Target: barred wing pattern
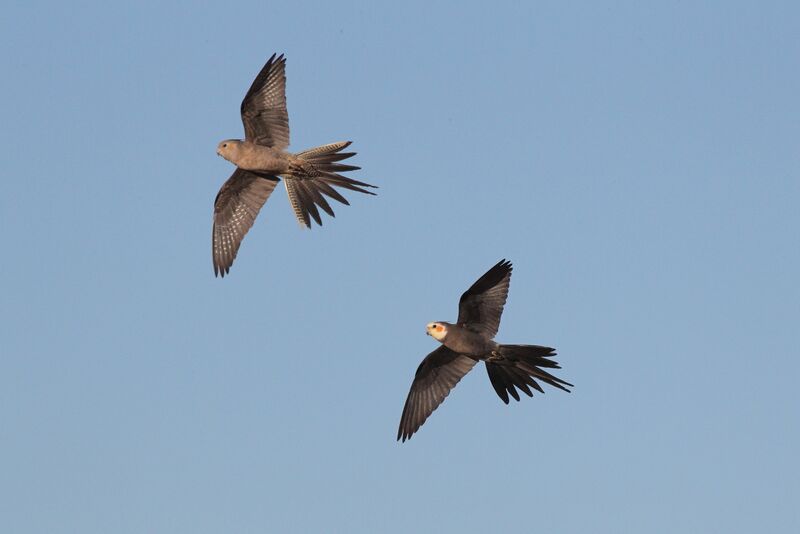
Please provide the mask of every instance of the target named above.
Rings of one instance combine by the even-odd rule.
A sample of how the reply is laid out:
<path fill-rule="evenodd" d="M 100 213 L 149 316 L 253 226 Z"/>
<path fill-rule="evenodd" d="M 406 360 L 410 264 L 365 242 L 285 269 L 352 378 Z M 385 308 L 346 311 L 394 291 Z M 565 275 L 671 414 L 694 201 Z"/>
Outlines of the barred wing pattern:
<path fill-rule="evenodd" d="M 295 154 L 309 165 L 304 170 L 305 176 L 283 176 L 288 197 L 298 222 L 303 226 L 310 228 L 312 218 L 320 227 L 322 223 L 320 209 L 332 217 L 336 216 L 327 199 L 332 199 L 346 205 L 350 204 L 334 187 L 371 195 L 375 194 L 363 188 L 374 188 L 375 186 L 344 176 L 340 173 L 360 169 L 356 166 L 344 164 L 340 162 L 353 156 L 355 152 L 341 152 L 351 144 L 348 140 L 320 146 Z"/>
<path fill-rule="evenodd" d="M 285 92 L 285 59 L 283 55 L 277 56 L 273 54 L 256 77 L 241 104 L 241 115 L 245 131 L 245 139 L 254 143 L 283 150 L 289 146 L 289 128 Z"/>
<path fill-rule="evenodd" d="M 280 180 L 274 176 L 237 168 L 221 188 L 215 200 L 212 239 L 212 253 L 215 276 L 226 276 L 236 256 L 242 240 L 253 224 L 260 210 Z"/>
<path fill-rule="evenodd" d="M 427 356 L 420 365 L 416 373 L 403 410 L 397 436 L 398 440 L 406 441 L 417 431 L 432 413 L 444 400 L 459 381 L 473 368 L 477 361 L 453 351 L 442 345 Z"/>

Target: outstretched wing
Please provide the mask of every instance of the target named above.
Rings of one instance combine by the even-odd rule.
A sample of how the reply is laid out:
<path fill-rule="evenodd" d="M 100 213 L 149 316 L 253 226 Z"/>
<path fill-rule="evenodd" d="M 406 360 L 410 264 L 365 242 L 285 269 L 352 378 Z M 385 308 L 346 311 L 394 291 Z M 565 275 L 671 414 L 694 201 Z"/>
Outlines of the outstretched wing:
<path fill-rule="evenodd" d="M 459 304 L 458 324 L 484 335 L 491 339 L 496 335 L 508 293 L 512 268 L 512 263 L 506 260 L 501 260 L 473 284 L 461 297 Z"/>
<path fill-rule="evenodd" d="M 241 104 L 241 115 L 245 131 L 245 139 L 254 143 L 283 150 L 289 146 L 289 129 L 285 93 L 285 59 L 283 55 L 277 56 L 273 54 L 256 77 Z"/>
<path fill-rule="evenodd" d="M 212 239 L 212 253 L 215 276 L 226 276 L 236 256 L 242 240 L 251 227 L 260 210 L 280 180 L 275 176 L 247 171 L 237 167 L 230 178 L 224 183 L 215 200 Z"/>
<path fill-rule="evenodd" d="M 418 368 L 403 410 L 397 436 L 398 440 L 406 441 L 417 431 L 431 414 L 444 400 L 452 389 L 475 365 L 477 361 L 457 353 L 442 345 L 427 356 L 422 362 Z"/>

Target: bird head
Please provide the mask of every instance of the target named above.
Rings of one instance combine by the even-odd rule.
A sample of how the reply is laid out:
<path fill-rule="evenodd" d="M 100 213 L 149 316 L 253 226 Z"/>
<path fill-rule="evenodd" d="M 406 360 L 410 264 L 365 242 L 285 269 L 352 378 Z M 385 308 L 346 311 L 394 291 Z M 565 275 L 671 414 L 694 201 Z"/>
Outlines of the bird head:
<path fill-rule="evenodd" d="M 427 334 L 433 337 L 440 342 L 443 341 L 447 334 L 447 327 L 446 323 L 440 322 L 434 322 L 426 324 L 426 330 Z"/>
<path fill-rule="evenodd" d="M 232 139 L 228 139 L 220 142 L 217 147 L 217 154 L 229 161 L 234 162 L 235 156 L 241 144 L 241 141 Z"/>

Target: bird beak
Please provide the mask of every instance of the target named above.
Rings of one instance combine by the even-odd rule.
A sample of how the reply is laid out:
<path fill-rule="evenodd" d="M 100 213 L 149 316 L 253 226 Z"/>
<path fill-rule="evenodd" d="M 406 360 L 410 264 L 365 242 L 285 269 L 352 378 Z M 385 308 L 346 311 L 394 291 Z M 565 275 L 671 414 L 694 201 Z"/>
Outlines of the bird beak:
<path fill-rule="evenodd" d="M 430 330 L 426 328 L 426 335 L 430 335 L 428 336 L 432 335 L 430 334 Z"/>

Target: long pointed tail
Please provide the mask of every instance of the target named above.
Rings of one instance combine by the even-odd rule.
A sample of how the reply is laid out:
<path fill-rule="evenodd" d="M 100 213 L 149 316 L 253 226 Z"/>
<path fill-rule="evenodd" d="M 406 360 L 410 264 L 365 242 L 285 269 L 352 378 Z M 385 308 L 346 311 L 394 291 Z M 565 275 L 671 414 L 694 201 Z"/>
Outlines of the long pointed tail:
<path fill-rule="evenodd" d="M 284 176 L 287 193 L 299 223 L 310 228 L 312 218 L 318 225 L 322 225 L 318 207 L 331 216 L 336 217 L 326 197 L 333 199 L 346 205 L 350 203 L 333 187 L 337 187 L 372 195 L 376 194 L 363 188 L 375 188 L 375 186 L 346 177 L 338 173 L 361 169 L 360 167 L 338 163 L 353 156 L 356 152 L 341 152 L 352 143 L 348 141 L 328 144 L 317 147 L 295 154 L 302 162 L 294 176 Z"/>
<path fill-rule="evenodd" d="M 544 391 L 536 380 L 544 382 L 552 386 L 570 392 L 565 386 L 574 387 L 573 385 L 546 372 L 541 368 L 560 369 L 560 364 L 550 359 L 556 355 L 554 348 L 534 345 L 501 345 L 497 351 L 486 361 L 486 369 L 493 387 L 500 398 L 507 404 L 509 403 L 509 393 L 516 401 L 521 400 L 516 387 L 532 398 L 531 387 L 544 394 Z"/>

